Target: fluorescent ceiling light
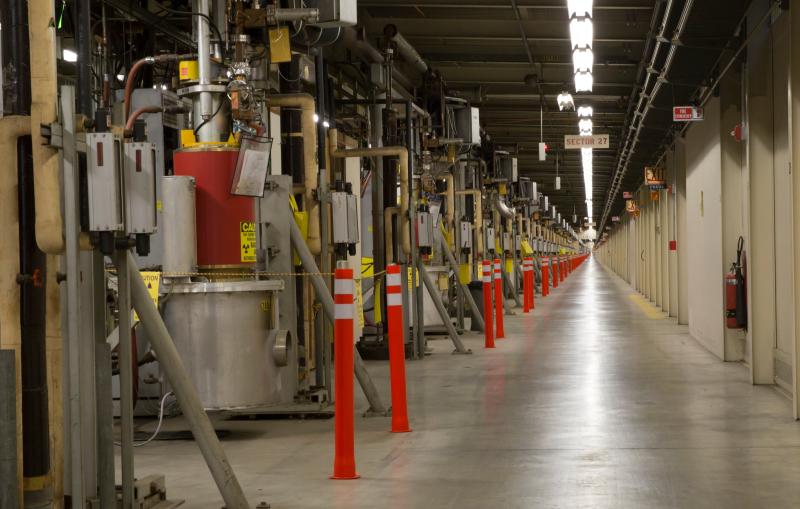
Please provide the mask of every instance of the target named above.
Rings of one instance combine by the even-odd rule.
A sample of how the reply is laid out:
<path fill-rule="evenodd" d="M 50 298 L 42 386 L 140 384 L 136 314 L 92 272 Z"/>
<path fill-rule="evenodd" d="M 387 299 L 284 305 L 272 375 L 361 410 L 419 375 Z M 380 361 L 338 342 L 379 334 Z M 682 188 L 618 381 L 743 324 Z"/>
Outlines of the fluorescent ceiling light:
<path fill-rule="evenodd" d="M 124 81 L 125 79 L 125 75 L 121 74 L 119 74 L 116 76 L 119 81 Z"/>
<path fill-rule="evenodd" d="M 78 54 L 74 51 L 69 49 L 63 49 L 62 53 L 62 57 L 64 61 L 71 62 L 77 62 L 78 58 Z"/>
<path fill-rule="evenodd" d="M 592 16 L 593 0 L 567 0 L 568 9 L 570 18 L 577 17 Z"/>
<path fill-rule="evenodd" d="M 582 135 L 591 135 L 592 133 L 593 124 L 591 119 L 581 119 L 578 124 L 580 133 Z"/>
<path fill-rule="evenodd" d="M 574 101 L 572 95 L 565 91 L 558 95 L 557 100 L 560 111 L 568 110 L 574 110 Z"/>
<path fill-rule="evenodd" d="M 573 62 L 574 72 L 585 71 L 591 72 L 593 67 L 593 53 L 591 48 L 583 48 L 573 50 Z"/>
<path fill-rule="evenodd" d="M 579 19 L 575 18 L 570 21 L 570 36 L 572 48 L 591 48 L 593 40 L 593 27 L 592 20 L 587 18 Z"/>
<path fill-rule="evenodd" d="M 582 106 L 578 107 L 577 112 L 578 116 L 582 118 L 588 118 L 593 116 L 593 108 L 590 106 Z"/>
<path fill-rule="evenodd" d="M 576 92 L 591 92 L 593 89 L 593 77 L 591 72 L 582 71 L 575 74 L 575 84 Z"/>

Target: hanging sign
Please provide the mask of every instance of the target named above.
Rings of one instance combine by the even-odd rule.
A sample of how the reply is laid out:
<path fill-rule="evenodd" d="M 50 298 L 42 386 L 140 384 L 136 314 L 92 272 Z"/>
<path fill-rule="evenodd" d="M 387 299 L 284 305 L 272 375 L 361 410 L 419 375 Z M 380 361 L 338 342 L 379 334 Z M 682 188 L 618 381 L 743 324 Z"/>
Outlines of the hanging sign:
<path fill-rule="evenodd" d="M 623 199 L 628 200 L 630 200 L 634 198 L 633 193 L 631 192 L 623 192 Z"/>
<path fill-rule="evenodd" d="M 621 220 L 620 216 L 612 216 L 611 221 L 612 219 L 612 223 L 619 223 Z"/>
<path fill-rule="evenodd" d="M 626 203 L 626 211 L 630 213 L 635 214 L 639 209 L 638 204 L 636 200 L 627 200 Z"/>
<path fill-rule="evenodd" d="M 665 176 L 666 172 L 664 167 L 645 167 L 644 173 L 645 179 L 645 183 L 651 191 L 658 191 L 656 190 L 666 189 L 666 180 Z"/>
<path fill-rule="evenodd" d="M 702 108 L 693 106 L 675 106 L 673 109 L 673 122 L 685 122 L 702 121 L 704 118 L 704 113 Z"/>
<path fill-rule="evenodd" d="M 610 139 L 608 134 L 597 134 L 588 136 L 578 135 L 565 135 L 565 148 L 574 150 L 586 148 L 599 149 L 608 149 L 610 145 Z"/>

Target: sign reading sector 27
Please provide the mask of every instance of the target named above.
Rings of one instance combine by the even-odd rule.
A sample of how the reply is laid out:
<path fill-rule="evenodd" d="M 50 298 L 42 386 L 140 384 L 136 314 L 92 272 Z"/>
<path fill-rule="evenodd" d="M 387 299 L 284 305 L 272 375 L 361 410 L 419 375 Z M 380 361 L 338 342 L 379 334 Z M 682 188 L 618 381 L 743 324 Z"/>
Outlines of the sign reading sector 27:
<path fill-rule="evenodd" d="M 601 149 L 608 149 L 610 145 L 609 134 L 597 134 L 588 136 L 580 135 L 565 135 L 565 148 L 575 150 L 584 148 Z"/>

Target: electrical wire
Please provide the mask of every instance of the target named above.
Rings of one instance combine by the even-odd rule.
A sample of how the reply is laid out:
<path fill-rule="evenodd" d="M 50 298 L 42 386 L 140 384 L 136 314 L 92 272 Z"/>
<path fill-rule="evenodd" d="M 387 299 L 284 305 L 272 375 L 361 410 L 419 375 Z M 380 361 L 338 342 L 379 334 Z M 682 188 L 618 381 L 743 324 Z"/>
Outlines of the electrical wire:
<path fill-rule="evenodd" d="M 153 434 L 146 440 L 142 442 L 137 443 L 133 443 L 133 447 L 141 447 L 146 445 L 153 441 L 158 435 L 160 431 L 163 421 L 164 413 L 164 406 L 167 398 L 174 393 L 170 391 L 163 396 L 161 400 L 159 412 L 159 418 L 157 426 Z M 121 446 L 121 443 L 115 441 L 114 444 L 119 447 Z"/>
<path fill-rule="evenodd" d="M 220 111 L 222 107 L 224 102 L 224 98 L 220 98 L 219 104 L 217 108 L 211 116 L 207 119 L 200 123 L 200 125 L 195 128 L 194 132 L 195 138 L 197 138 L 198 132 L 202 128 L 212 120 L 213 120 Z"/>

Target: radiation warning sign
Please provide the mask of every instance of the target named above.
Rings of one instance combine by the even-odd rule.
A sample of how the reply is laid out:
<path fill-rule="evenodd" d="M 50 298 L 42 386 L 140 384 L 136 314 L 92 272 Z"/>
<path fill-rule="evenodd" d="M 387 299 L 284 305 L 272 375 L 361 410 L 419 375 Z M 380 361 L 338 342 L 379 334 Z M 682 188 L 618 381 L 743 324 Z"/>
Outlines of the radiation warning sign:
<path fill-rule="evenodd" d="M 253 263 L 257 261 L 256 252 L 256 226 L 254 222 L 240 222 L 240 235 L 241 257 L 241 263 Z"/>

